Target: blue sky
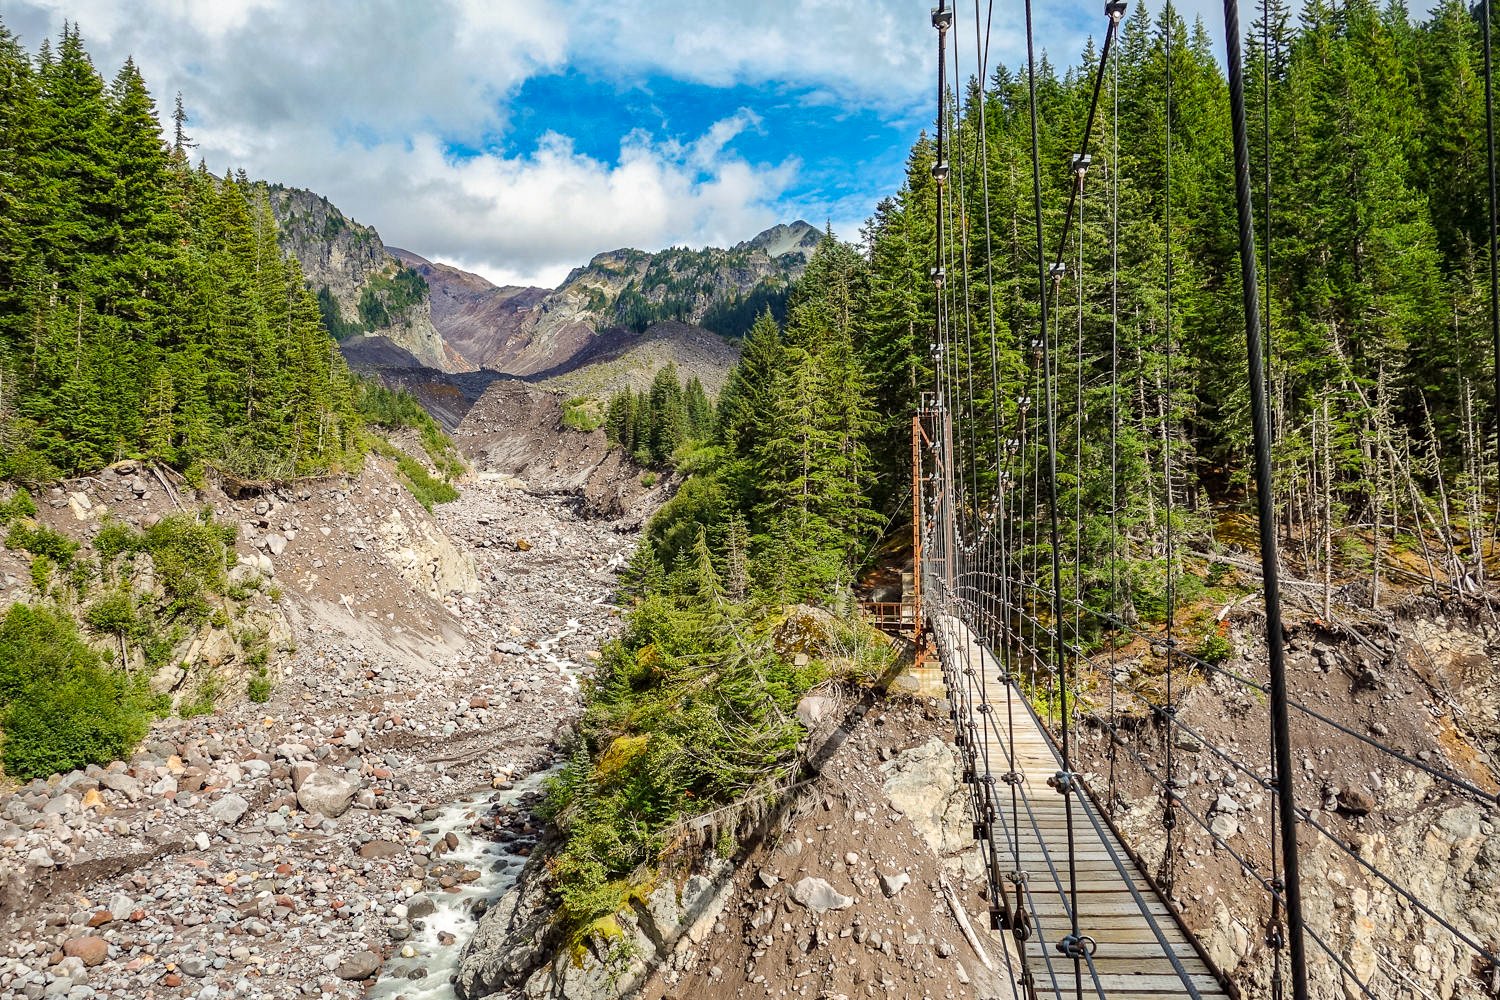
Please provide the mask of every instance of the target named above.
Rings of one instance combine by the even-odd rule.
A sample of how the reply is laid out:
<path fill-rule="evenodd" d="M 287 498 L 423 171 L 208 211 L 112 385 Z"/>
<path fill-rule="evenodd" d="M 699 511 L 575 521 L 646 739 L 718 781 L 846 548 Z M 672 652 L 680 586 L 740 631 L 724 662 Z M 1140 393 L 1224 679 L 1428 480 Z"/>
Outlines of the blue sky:
<path fill-rule="evenodd" d="M 926 107 L 875 109 L 855 103 L 834 102 L 826 92 L 793 83 L 709 85 L 660 74 L 622 79 L 603 76 L 581 66 L 570 66 L 562 72 L 534 77 L 526 82 L 511 101 L 510 128 L 485 149 L 456 144 L 452 151 L 461 156 L 492 151 L 514 156 L 534 148 L 549 131 L 572 137 L 577 152 L 612 163 L 617 159 L 622 137 L 636 133 L 687 144 L 726 118 L 726 111 L 745 116 L 745 125 L 725 144 L 724 151 L 757 167 L 770 168 L 793 156 L 798 168 L 777 197 L 786 210 L 820 226 L 833 219 L 845 227 L 868 214 L 875 198 L 900 186 L 906 150 L 925 122 Z"/>
<path fill-rule="evenodd" d="M 497 282 L 551 284 L 598 251 L 624 246 L 727 245 L 799 216 L 852 239 L 879 199 L 899 186 L 905 154 L 932 114 L 936 54 L 928 0 L 770 0 L 731 4 L 652 0 L 0 0 L 0 17 L 32 47 L 73 19 L 106 77 L 133 54 L 161 105 L 182 91 L 199 153 L 215 171 L 243 168 L 253 176 L 320 191 L 356 220 L 376 226 L 388 243 L 477 271 Z M 1086 36 L 1103 28 L 1102 2 L 1038 2 L 1038 40 L 1059 65 L 1073 62 Z M 980 3 L 994 18 L 992 59 L 1016 63 L 1024 53 L 1017 3 Z M 1204 11 L 1216 29 L 1221 8 L 1204 0 L 1184 1 L 1184 13 Z M 958 22 L 972 33 L 976 0 L 958 0 Z M 959 53 L 962 75 L 975 69 L 971 48 Z"/>

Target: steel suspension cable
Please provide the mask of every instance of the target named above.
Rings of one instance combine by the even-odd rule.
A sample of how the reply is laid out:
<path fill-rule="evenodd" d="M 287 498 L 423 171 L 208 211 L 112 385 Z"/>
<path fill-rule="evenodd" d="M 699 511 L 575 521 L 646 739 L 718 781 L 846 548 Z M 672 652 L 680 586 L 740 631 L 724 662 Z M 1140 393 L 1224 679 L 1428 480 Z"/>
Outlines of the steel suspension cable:
<path fill-rule="evenodd" d="M 1037 99 L 1033 0 L 1024 0 L 1027 58 L 1033 192 L 1040 305 L 1040 318 L 1045 406 L 1048 513 L 1052 584 L 1055 596 L 1052 618 L 1055 624 L 1062 622 L 1059 531 L 1057 501 L 1057 443 L 1054 389 L 1052 377 L 1051 334 L 1047 302 L 1048 288 L 1043 227 L 1040 148 Z M 1060 635 L 1054 627 L 1054 652 L 1060 702 L 1059 708 L 1063 753 L 1063 770 L 1071 775 L 1071 754 L 1066 662 Z M 1063 787 L 1069 861 L 1073 862 L 1075 843 L 1072 820 L 1072 798 L 1070 782 Z M 1082 997 L 1082 960 L 1075 949 L 1074 962 L 1076 996 Z M 1081 936 L 1076 907 L 1071 909 L 1071 938 L 1076 944 Z M 1075 900 L 1077 895 L 1076 864 L 1072 864 L 1070 886 Z"/>
<path fill-rule="evenodd" d="M 1172 477 L 1172 416 L 1175 411 L 1172 362 L 1173 328 L 1172 157 L 1173 79 L 1172 64 L 1173 6 L 1168 0 L 1164 13 L 1165 98 L 1164 103 L 1165 149 L 1164 231 L 1165 269 L 1164 401 L 1162 405 L 1162 460 L 1164 489 L 1166 641 L 1165 663 L 1166 717 L 1169 721 L 1175 713 L 1174 690 L 1175 615 L 1176 609 L 1173 482 Z M 1166 838 L 1158 879 L 1169 894 L 1174 888 L 1174 833 L 1176 824 L 1177 784 L 1174 750 L 1175 739 L 1169 723 L 1166 727 L 1165 765 L 1167 777 L 1162 823 Z"/>
<path fill-rule="evenodd" d="M 1118 551 L 1119 531 L 1118 518 L 1119 498 L 1118 469 L 1119 395 L 1118 391 L 1119 289 L 1119 179 L 1120 173 L 1119 150 L 1119 56 L 1116 48 L 1112 61 L 1112 90 L 1111 157 L 1108 166 L 1111 183 L 1111 240 L 1110 429 L 1109 434 L 1111 490 L 1110 523 L 1109 610 L 1113 615 L 1118 609 Z M 1116 733 L 1118 724 L 1116 690 L 1116 643 L 1112 636 L 1109 645 L 1109 676 L 1108 680 L 1110 731 Z M 1107 796 L 1107 812 L 1113 816 L 1116 791 L 1115 748 L 1112 740 L 1110 745 Z"/>
<path fill-rule="evenodd" d="M 1486 145 L 1488 174 L 1487 201 L 1490 321 L 1494 359 L 1495 399 L 1494 403 L 1497 417 L 1497 442 L 1500 442 L 1500 262 L 1497 258 L 1497 208 L 1497 171 L 1494 114 L 1492 41 L 1492 0 L 1482 0 L 1480 7 L 1482 18 L 1483 66 L 1486 124 Z"/>
<path fill-rule="evenodd" d="M 1238 0 L 1224 0 L 1223 7 L 1235 174 L 1235 194 L 1238 223 L 1254 447 L 1258 521 L 1266 618 L 1266 636 L 1271 684 L 1271 717 L 1286 885 L 1285 896 L 1294 1000 L 1307 1000 L 1308 987 L 1302 913 L 1300 875 L 1291 756 L 1284 642 L 1280 607 L 1278 559 L 1271 460 L 1271 444 L 1262 353 L 1255 236 L 1249 176 L 1249 161 L 1242 65 Z"/>
<path fill-rule="evenodd" d="M 1262 62 L 1263 190 L 1265 244 L 1262 249 L 1265 263 L 1264 308 L 1265 378 L 1268 393 L 1272 401 L 1269 429 L 1273 443 L 1277 429 L 1274 417 L 1275 403 L 1272 273 L 1273 253 L 1273 184 L 1271 150 L 1271 0 L 1262 0 Z M 1266 931 L 1266 943 L 1272 950 L 1271 993 L 1276 1000 L 1283 998 L 1285 981 L 1283 962 L 1286 940 L 1282 910 L 1282 893 L 1273 893 Z M 1282 884 L 1280 868 L 1280 848 L 1277 830 L 1279 802 L 1274 790 L 1278 776 L 1273 740 L 1269 752 L 1272 794 L 1268 796 L 1270 821 L 1267 832 L 1270 847 L 1272 883 L 1279 888 Z M 1268 739 L 1272 736 L 1268 727 Z"/>

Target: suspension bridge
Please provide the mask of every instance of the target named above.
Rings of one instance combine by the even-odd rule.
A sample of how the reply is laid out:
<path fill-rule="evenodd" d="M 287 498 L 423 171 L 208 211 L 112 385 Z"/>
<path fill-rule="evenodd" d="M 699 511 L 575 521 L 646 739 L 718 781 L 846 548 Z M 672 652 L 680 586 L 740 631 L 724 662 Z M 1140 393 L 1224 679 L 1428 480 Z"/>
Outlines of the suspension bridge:
<path fill-rule="evenodd" d="M 988 356 L 975 356 L 968 219 L 980 217 L 990 233 L 988 170 L 965 171 L 964 154 L 989 164 L 982 99 L 972 145 L 952 141 L 948 69 L 968 56 L 981 88 L 987 75 L 993 3 L 974 2 L 972 29 L 959 25 L 959 5 L 940 0 L 931 17 L 937 34 L 936 259 L 931 271 L 936 320 L 930 339 L 935 380 L 912 423 L 915 570 L 903 605 L 879 609 L 887 625 L 906 632 L 941 669 L 983 864 L 991 930 L 1012 936 L 1005 964 L 1014 1000 L 1095 996 L 1103 1000 L 1240 997 L 1243 993 L 1212 961 L 1173 900 L 1187 830 L 1233 859 L 1246 883 L 1259 895 L 1260 949 L 1271 971 L 1253 993 L 1277 998 L 1437 996 L 1436 986 L 1411 975 L 1374 978 L 1351 958 L 1337 931 L 1306 920 L 1300 862 L 1306 846 L 1315 842 L 1446 935 L 1449 945 L 1470 959 L 1468 974 L 1444 996 L 1500 995 L 1498 943 L 1481 939 L 1424 886 L 1403 884 L 1331 827 L 1293 770 L 1292 731 L 1318 727 L 1353 746 L 1425 775 L 1442 794 L 1494 810 L 1497 795 L 1446 765 L 1355 730 L 1288 694 L 1264 357 L 1237 0 L 1224 2 L 1224 32 L 1233 134 L 1237 217 L 1265 638 L 1265 673 L 1252 678 L 1187 650 L 1174 632 L 1174 473 L 1171 448 L 1161 449 L 1167 612 L 1165 628 L 1146 626 L 1124 613 L 1112 557 L 1106 597 L 1096 602 L 1064 579 L 1083 548 L 1067 535 L 1059 493 L 1059 436 L 1084 433 L 1081 404 L 1072 429 L 1060 418 L 1061 305 L 1070 282 L 1082 282 L 1085 188 L 1100 174 L 1108 186 L 1112 294 L 1119 286 L 1118 145 L 1096 149 L 1095 132 L 1106 92 L 1118 103 L 1118 36 L 1126 3 L 1108 0 L 1083 136 L 1065 166 L 1072 186 L 1052 250 L 1043 205 L 1032 3 L 1024 0 L 1030 108 L 1035 330 L 1029 339 L 1029 388 L 1020 398 L 1002 399 L 993 302 L 989 307 Z M 1270 803 L 1269 829 L 1255 849 L 1221 832 L 1188 794 L 1180 745 L 1192 746 Z M 1127 642 L 1150 650 L 1162 665 L 1161 693 L 1147 703 L 1161 753 L 1149 758 L 1119 723 L 1113 669 L 1095 670 L 1087 630 L 1103 633 L 1109 651 Z M 1263 752 L 1252 759 L 1186 722 L 1176 709 L 1189 677 L 1206 678 L 1244 693 L 1264 713 L 1243 723 L 1258 730 Z M 1148 852 L 1133 851 L 1114 826 L 1122 796 L 1113 784 L 1116 760 L 1148 778 L 1159 836 Z M 1107 680 L 1107 708 L 1095 703 L 1093 738 L 1107 744 L 1108 779 L 1079 767 L 1080 674 Z M 1170 27 L 1166 33 L 1165 309 L 1170 332 L 1172 303 L 1172 83 Z M 1117 543 L 1118 311 L 1106 370 L 1113 421 L 1108 429 L 1111 495 L 1105 502 L 1112 554 Z M 1491 319 L 1500 324 L 1495 295 L 1493 136 L 1490 132 Z M 1486 94 L 1491 86 L 1488 3 L 1484 5 Z M 1074 490 L 1072 531 L 1081 531 L 1081 490 Z M 973 384 L 991 377 L 989 401 L 977 403 Z M 1166 392 L 1171 396 L 1171 333 L 1166 338 Z M 1083 348 L 1080 332 L 1077 398 L 1082 401 Z"/>

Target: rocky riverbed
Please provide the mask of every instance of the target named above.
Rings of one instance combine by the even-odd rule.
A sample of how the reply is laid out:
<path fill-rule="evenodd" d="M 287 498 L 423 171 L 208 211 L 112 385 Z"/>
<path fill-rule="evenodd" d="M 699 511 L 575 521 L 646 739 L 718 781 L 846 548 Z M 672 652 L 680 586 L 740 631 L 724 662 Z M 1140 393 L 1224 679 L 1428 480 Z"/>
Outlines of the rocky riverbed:
<path fill-rule="evenodd" d="M 132 759 L 0 792 L 0 997 L 242 998 L 363 995 L 378 976 L 405 975 L 416 989 L 429 983 L 454 932 L 429 926 L 448 898 L 473 896 L 475 885 L 505 888 L 489 864 L 509 869 L 528 853 L 536 833 L 526 808 L 516 803 L 515 783 L 554 761 L 556 739 L 577 715 L 578 685 L 619 620 L 609 598 L 635 536 L 582 515 L 574 498 L 534 496 L 493 482 L 473 482 L 458 502 L 439 508 L 435 526 L 475 562 L 478 589 L 421 595 L 379 579 L 338 581 L 361 597 L 334 603 L 299 593 L 291 563 L 279 576 L 290 584 L 281 602 L 296 641 L 267 704 L 239 704 L 202 718 L 161 720 Z M 323 522 L 328 531 L 302 531 L 300 572 L 331 576 L 344 557 L 316 549 L 318 537 L 338 541 L 354 521 L 392 528 L 371 490 L 358 509 L 321 510 L 314 495 L 284 503 L 272 517 Z M 401 532 L 429 532 L 408 513 Z M 483 847 L 490 839 L 506 845 L 498 856 Z"/>

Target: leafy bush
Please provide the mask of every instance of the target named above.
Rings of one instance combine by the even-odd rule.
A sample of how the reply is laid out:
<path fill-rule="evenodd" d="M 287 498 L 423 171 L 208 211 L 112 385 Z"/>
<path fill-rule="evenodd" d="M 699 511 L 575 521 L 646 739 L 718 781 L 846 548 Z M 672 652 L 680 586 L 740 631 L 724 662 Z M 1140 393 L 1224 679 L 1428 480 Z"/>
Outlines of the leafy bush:
<path fill-rule="evenodd" d="M 269 701 L 272 691 L 272 682 L 265 671 L 261 670 L 251 676 L 247 683 L 247 694 L 250 701 L 254 703 L 264 703 Z"/>
<path fill-rule="evenodd" d="M 209 673 L 200 679 L 195 697 L 190 701 L 184 701 L 179 706 L 179 715 L 185 719 L 212 714 L 215 709 L 217 699 L 221 686 L 221 681 L 217 674 Z"/>
<path fill-rule="evenodd" d="M 183 513 L 167 516 L 145 530 L 137 547 L 152 557 L 158 579 L 170 601 L 206 618 L 208 611 L 202 599 L 206 593 L 222 593 L 227 583 L 227 571 L 236 534 L 234 526 L 217 522 L 209 514 L 197 515 Z"/>
<path fill-rule="evenodd" d="M 1228 638 L 1216 628 L 1206 636 L 1194 653 L 1196 657 L 1210 664 L 1220 664 L 1226 661 L 1233 653 L 1233 647 Z"/>
<path fill-rule="evenodd" d="M 98 655 L 83 642 L 71 620 L 50 610 L 15 604 L 0 623 L 0 725 L 5 733 L 0 754 L 6 773 L 21 780 L 117 759 L 127 753 L 145 735 L 150 708 L 144 687 L 127 673 L 104 666 Z"/>
<path fill-rule="evenodd" d="M 110 519 L 102 525 L 93 542 L 94 549 L 101 559 L 110 561 L 122 555 L 139 550 L 140 535 L 124 523 Z"/>
<path fill-rule="evenodd" d="M 549 785 L 546 812 L 563 832 L 566 843 L 550 863 L 565 920 L 572 929 L 596 926 L 639 889 L 643 866 L 650 866 L 665 845 L 661 836 L 677 821 L 736 800 L 748 791 L 786 779 L 797 770 L 796 746 L 803 733 L 792 711 L 802 694 L 825 675 L 821 663 L 797 667 L 773 652 L 756 613 L 721 600 L 651 597 L 636 606 L 623 639 L 606 646 L 599 674 L 586 693 L 588 706 L 580 730 L 580 743 L 562 773 Z M 717 587 L 707 563 L 701 563 L 703 595 Z"/>
<path fill-rule="evenodd" d="M 396 459 L 398 468 L 411 493 L 430 512 L 436 504 L 448 503 L 457 500 L 461 494 L 449 483 L 434 477 L 416 460 L 401 452 Z"/>
<path fill-rule="evenodd" d="M 604 415 L 595 401 L 587 399 L 577 398 L 566 401 L 563 409 L 562 424 L 565 429 L 584 433 L 595 431 L 604 425 Z"/>
<path fill-rule="evenodd" d="M 89 628 L 97 634 L 129 637 L 138 634 L 142 624 L 136 613 L 133 598 L 128 590 L 118 589 L 105 594 L 98 598 L 85 610 L 84 619 Z"/>
<path fill-rule="evenodd" d="M 57 565 L 65 567 L 70 565 L 79 548 L 79 544 L 43 525 L 19 523 L 13 526 L 6 537 L 5 544 L 8 548 L 25 550 L 36 557 L 45 557 Z"/>
<path fill-rule="evenodd" d="M 18 488 L 9 500 L 0 505 L 0 524 L 8 525 L 17 519 L 35 517 L 38 511 L 34 501 L 29 492 L 24 488 Z"/>

